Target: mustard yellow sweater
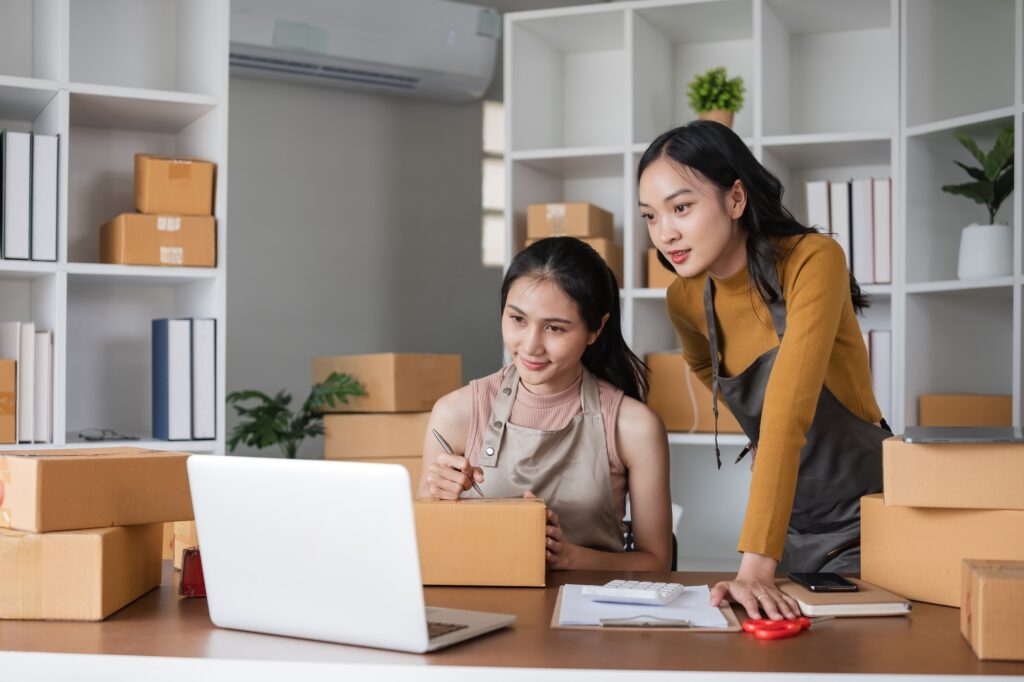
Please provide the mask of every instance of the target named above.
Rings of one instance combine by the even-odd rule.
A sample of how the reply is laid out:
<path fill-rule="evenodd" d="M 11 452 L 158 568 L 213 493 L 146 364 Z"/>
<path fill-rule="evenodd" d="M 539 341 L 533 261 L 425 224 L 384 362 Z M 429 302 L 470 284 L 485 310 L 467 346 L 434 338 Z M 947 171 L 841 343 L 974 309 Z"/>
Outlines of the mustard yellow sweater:
<path fill-rule="evenodd" d="M 799 453 L 806 440 L 805 435 L 813 419 L 823 383 L 847 409 L 868 422 L 877 423 L 881 416 L 873 394 L 867 351 L 851 301 L 846 260 L 840 245 L 826 235 L 813 234 L 777 240 L 783 256 L 777 268 L 787 311 L 787 326 L 781 347 L 768 310 L 749 277 L 746 265 L 728 279 L 715 279 L 715 306 L 722 357 L 719 370 L 726 378 L 743 372 L 756 358 L 775 347 L 779 348 L 765 396 L 757 455 L 738 549 L 781 558 L 794 497 L 799 465 Z M 703 302 L 706 275 L 677 279 L 667 291 L 668 312 L 682 343 L 684 359 L 705 384 L 711 387 L 711 359 Z"/>

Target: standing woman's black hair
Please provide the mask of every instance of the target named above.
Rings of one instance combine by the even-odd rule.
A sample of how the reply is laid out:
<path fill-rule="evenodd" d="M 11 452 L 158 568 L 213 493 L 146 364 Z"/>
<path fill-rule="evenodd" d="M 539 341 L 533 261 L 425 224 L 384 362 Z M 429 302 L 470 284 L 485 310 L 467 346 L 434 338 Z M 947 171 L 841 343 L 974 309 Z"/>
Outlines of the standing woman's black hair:
<path fill-rule="evenodd" d="M 747 193 L 747 205 L 739 221 L 747 235 L 746 245 L 749 276 L 766 303 L 776 301 L 781 293 L 775 291 L 766 278 L 762 264 L 774 264 L 783 256 L 769 238 L 817 233 L 815 229 L 800 224 L 782 203 L 784 189 L 780 181 L 757 160 L 742 139 L 728 127 L 712 121 L 696 120 L 662 134 L 648 147 L 640 161 L 637 177 L 638 181 L 650 164 L 663 157 L 690 168 L 724 192 L 732 188 L 737 179 L 741 182 Z M 870 304 L 851 272 L 849 276 L 852 303 L 858 312 Z M 658 258 L 667 269 L 674 270 L 659 250 Z"/>
<path fill-rule="evenodd" d="M 628 347 L 622 335 L 618 280 L 601 256 L 587 243 L 572 237 L 552 237 L 535 242 L 515 256 L 503 280 L 501 291 L 501 310 L 503 314 L 510 287 L 521 277 L 553 282 L 575 302 L 589 331 L 594 332 L 601 328 L 602 317 L 607 313 L 608 319 L 595 342 L 587 347 L 582 358 L 583 366 L 598 378 L 606 381 L 620 389 L 628 396 L 643 401 L 648 391 L 647 367 Z"/>

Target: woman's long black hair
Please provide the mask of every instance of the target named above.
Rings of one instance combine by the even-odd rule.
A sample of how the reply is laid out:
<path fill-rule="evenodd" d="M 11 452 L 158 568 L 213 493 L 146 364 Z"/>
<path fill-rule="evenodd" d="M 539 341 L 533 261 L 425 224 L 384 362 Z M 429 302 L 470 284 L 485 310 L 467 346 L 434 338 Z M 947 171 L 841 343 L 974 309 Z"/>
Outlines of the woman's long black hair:
<path fill-rule="evenodd" d="M 637 181 L 650 164 L 663 157 L 689 168 L 718 187 L 723 193 L 732 188 L 737 179 L 742 183 L 747 193 L 747 204 L 739 222 L 747 234 L 746 246 L 749 276 L 766 304 L 776 301 L 781 294 L 768 283 L 763 267 L 773 266 L 784 256 L 770 238 L 817 233 L 815 229 L 800 224 L 782 202 L 784 189 L 780 181 L 757 160 L 742 139 L 727 126 L 708 120 L 696 120 L 660 135 L 646 150 L 639 164 Z M 849 276 L 851 297 L 855 310 L 861 311 L 870 304 L 851 272 Z M 674 270 L 659 250 L 658 259 L 670 272 Z"/>
<path fill-rule="evenodd" d="M 552 237 L 537 241 L 515 256 L 503 280 L 501 291 L 501 310 L 503 315 L 510 287 L 521 277 L 553 282 L 574 301 L 589 331 L 594 332 L 601 328 L 602 317 L 607 313 L 608 319 L 596 341 L 587 347 L 582 357 L 583 366 L 598 378 L 606 381 L 620 389 L 629 396 L 643 402 L 648 390 L 647 369 L 643 362 L 628 348 L 622 334 L 618 281 L 602 257 L 587 243 L 572 237 Z"/>

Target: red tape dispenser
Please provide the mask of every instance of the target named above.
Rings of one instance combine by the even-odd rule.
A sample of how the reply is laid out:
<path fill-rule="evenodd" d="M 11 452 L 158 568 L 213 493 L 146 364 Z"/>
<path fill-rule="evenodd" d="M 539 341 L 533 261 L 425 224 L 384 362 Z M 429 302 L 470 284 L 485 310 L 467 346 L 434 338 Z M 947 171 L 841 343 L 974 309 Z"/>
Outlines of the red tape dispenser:
<path fill-rule="evenodd" d="M 199 547 L 194 547 L 183 550 L 181 577 L 179 585 L 179 595 L 185 597 L 206 597 L 206 592 Z"/>

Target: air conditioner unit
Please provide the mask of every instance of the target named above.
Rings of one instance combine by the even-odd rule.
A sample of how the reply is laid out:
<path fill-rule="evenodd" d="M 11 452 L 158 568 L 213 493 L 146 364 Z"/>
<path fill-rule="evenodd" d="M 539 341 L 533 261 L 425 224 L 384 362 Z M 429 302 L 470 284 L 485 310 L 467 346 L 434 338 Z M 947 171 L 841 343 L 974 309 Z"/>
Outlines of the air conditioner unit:
<path fill-rule="evenodd" d="M 449 101 L 468 101 L 482 97 L 493 76 L 502 19 L 494 10 L 445 0 L 231 0 L 230 61 L 233 74 L 294 80 L 328 86 Z"/>

